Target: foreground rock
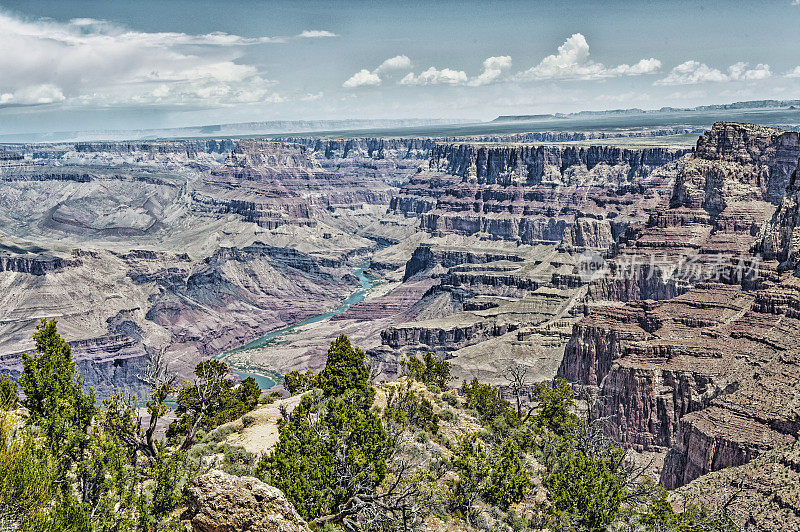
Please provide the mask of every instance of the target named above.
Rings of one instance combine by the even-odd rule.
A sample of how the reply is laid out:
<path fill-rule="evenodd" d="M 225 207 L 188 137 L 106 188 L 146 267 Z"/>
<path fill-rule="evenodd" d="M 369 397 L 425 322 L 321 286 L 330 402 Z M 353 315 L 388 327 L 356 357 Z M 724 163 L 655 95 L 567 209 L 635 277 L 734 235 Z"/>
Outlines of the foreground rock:
<path fill-rule="evenodd" d="M 253 477 L 237 477 L 215 470 L 197 478 L 188 488 L 189 496 L 189 505 L 182 518 L 195 532 L 310 532 L 309 526 L 299 515 L 280 490 L 264 483 Z"/>

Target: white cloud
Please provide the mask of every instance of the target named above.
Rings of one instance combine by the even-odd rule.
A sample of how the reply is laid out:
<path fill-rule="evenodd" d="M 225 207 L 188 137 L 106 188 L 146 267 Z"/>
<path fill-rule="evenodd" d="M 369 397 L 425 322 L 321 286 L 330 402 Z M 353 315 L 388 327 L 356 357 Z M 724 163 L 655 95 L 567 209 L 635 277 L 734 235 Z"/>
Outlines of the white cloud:
<path fill-rule="evenodd" d="M 613 76 L 634 76 L 654 73 L 659 71 L 662 65 L 661 61 L 654 58 L 643 59 L 633 65 L 622 64 L 607 71 Z"/>
<path fill-rule="evenodd" d="M 383 61 L 378 67 L 371 71 L 363 69 L 356 73 L 345 81 L 342 86 L 346 88 L 353 88 L 369 86 L 377 86 L 382 83 L 381 74 L 391 71 L 400 70 L 406 70 L 411 68 L 411 61 L 406 55 L 397 55 Z"/>
<path fill-rule="evenodd" d="M 381 84 L 381 79 L 377 74 L 373 73 L 366 69 L 362 69 L 344 82 L 342 87 L 349 88 L 354 88 L 368 86 L 377 86 Z"/>
<path fill-rule="evenodd" d="M 240 62 L 242 47 L 286 41 L 283 37 L 247 37 L 218 32 L 196 35 L 174 32 L 140 32 L 92 18 L 77 18 L 65 23 L 48 20 L 26 20 L 0 11 L 0 106 L 19 105 L 37 105 L 62 102 L 69 105 L 224 105 L 229 103 L 274 101 L 281 98 L 272 92 L 273 82 L 269 80 L 254 66 Z M 331 32 L 307 30 L 297 37 L 322 37 Z"/>
<path fill-rule="evenodd" d="M 407 85 L 427 85 L 446 84 L 450 85 L 465 84 L 468 78 L 465 72 L 446 68 L 440 70 L 433 67 L 431 67 L 418 75 L 411 73 L 408 74 L 400 80 L 400 84 Z"/>
<path fill-rule="evenodd" d="M 0 93 L 0 106 L 19 105 L 40 105 L 62 102 L 65 98 L 62 92 L 58 87 L 48 84 L 41 84 L 43 85 L 24 87 L 14 92 Z"/>
<path fill-rule="evenodd" d="M 631 76 L 654 73 L 660 69 L 662 63 L 656 58 L 644 59 L 633 65 L 623 64 L 609 68 L 600 63 L 595 62 L 590 59 L 589 46 L 584 36 L 580 33 L 576 33 L 571 36 L 558 48 L 557 53 L 546 57 L 537 65 L 517 74 L 515 78 L 521 81 L 566 80 L 586 80 L 625 76 Z"/>
<path fill-rule="evenodd" d="M 798 66 L 793 69 L 789 71 L 784 74 L 784 77 L 789 78 L 800 78 L 800 66 Z"/>
<path fill-rule="evenodd" d="M 377 74 L 387 71 L 396 70 L 406 70 L 411 68 L 412 64 L 410 58 L 405 55 L 397 55 L 382 62 L 373 72 Z"/>
<path fill-rule="evenodd" d="M 655 85 L 692 85 L 700 83 L 715 82 L 743 81 L 762 80 L 771 77 L 771 67 L 767 64 L 759 64 L 752 68 L 746 62 L 738 62 L 730 66 L 727 74 L 717 69 L 695 60 L 690 60 L 674 67 L 666 77 L 655 82 Z"/>
<path fill-rule="evenodd" d="M 492 56 L 483 61 L 483 72 L 469 81 L 467 85 L 474 86 L 479 86 L 488 84 L 499 80 L 504 70 L 511 68 L 512 60 L 510 56 Z"/>
<path fill-rule="evenodd" d="M 332 32 L 324 30 L 304 30 L 299 34 L 295 37 L 302 38 L 319 38 L 338 37 L 338 35 Z"/>
<path fill-rule="evenodd" d="M 749 64 L 745 62 L 738 62 L 728 68 L 730 80 L 760 80 L 769 78 L 772 75 L 771 68 L 768 64 L 757 64 L 753 69 L 749 68 Z"/>

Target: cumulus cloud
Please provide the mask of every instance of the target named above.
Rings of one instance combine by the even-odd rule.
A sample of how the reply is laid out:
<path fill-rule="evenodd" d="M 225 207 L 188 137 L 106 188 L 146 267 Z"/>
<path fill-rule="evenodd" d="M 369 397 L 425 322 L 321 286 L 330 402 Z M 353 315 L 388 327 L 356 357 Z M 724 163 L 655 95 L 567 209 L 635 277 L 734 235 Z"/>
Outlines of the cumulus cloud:
<path fill-rule="evenodd" d="M 380 75 L 391 71 L 402 70 L 407 70 L 411 68 L 411 60 L 405 55 L 397 55 L 383 61 L 378 67 L 371 71 L 363 69 L 353 75 L 343 83 L 343 87 L 348 88 L 352 88 L 374 86 L 379 86 L 382 82 Z"/>
<path fill-rule="evenodd" d="M 417 75 L 413 73 L 408 74 L 400 80 L 400 84 L 407 85 L 434 85 L 441 84 L 452 85 L 465 84 L 468 79 L 467 74 L 463 71 L 446 68 L 440 70 L 433 67 L 431 67 Z"/>
<path fill-rule="evenodd" d="M 515 78 L 520 81 L 571 80 L 586 80 L 625 76 L 631 76 L 655 73 L 661 68 L 661 62 L 656 58 L 643 59 L 633 65 L 623 64 L 609 68 L 602 64 L 590 59 L 589 46 L 584 36 L 580 33 L 576 33 L 571 36 L 557 49 L 557 53 L 547 56 L 538 64 L 518 74 Z"/>
<path fill-rule="evenodd" d="M 488 84 L 499 80 L 503 73 L 503 71 L 511 67 L 512 61 L 511 56 L 492 56 L 483 61 L 483 70 L 480 74 L 469 81 L 467 85 L 474 86 L 479 86 Z"/>
<path fill-rule="evenodd" d="M 800 78 L 800 66 L 798 66 L 784 74 L 784 77 L 789 78 Z"/>
<path fill-rule="evenodd" d="M 666 77 L 655 82 L 656 85 L 691 85 L 712 82 L 747 81 L 767 79 L 772 76 L 771 67 L 767 64 L 759 64 L 752 68 L 746 62 L 737 62 L 729 67 L 726 73 L 695 60 L 690 60 L 674 67 Z"/>
<path fill-rule="evenodd" d="M 412 64 L 410 58 L 405 55 L 397 55 L 382 62 L 374 71 L 377 74 L 388 71 L 397 70 L 406 70 L 411 68 Z"/>
<path fill-rule="evenodd" d="M 737 63 L 729 67 L 729 77 L 733 80 L 760 80 L 769 78 L 772 74 L 770 66 L 767 64 L 758 64 L 754 67 L 750 68 L 748 63 L 744 62 L 737 62 Z"/>
<path fill-rule="evenodd" d="M 20 88 L 13 92 L 0 92 L 0 106 L 4 106 L 17 105 L 21 106 L 26 105 L 41 105 L 62 102 L 65 98 L 60 88 L 50 84 L 43 84 L 39 85 Z"/>
<path fill-rule="evenodd" d="M 344 82 L 342 87 L 349 88 L 353 88 L 369 86 L 377 86 L 381 84 L 381 80 L 380 76 L 366 69 L 362 69 Z"/>
<path fill-rule="evenodd" d="M 26 20 L 0 11 L 0 106 L 53 104 L 61 102 L 78 105 L 220 105 L 232 103 L 275 101 L 281 99 L 271 91 L 273 84 L 256 67 L 239 62 L 244 47 L 287 41 L 284 37 L 247 37 L 220 32 L 194 35 L 176 32 L 147 32 L 135 31 L 106 21 L 89 18 L 77 18 L 65 23 L 48 20 Z M 333 36 L 329 31 L 307 30 L 296 37 L 308 38 Z"/>
<path fill-rule="evenodd" d="M 302 38 L 321 38 L 338 37 L 338 35 L 332 32 L 324 30 L 304 30 L 299 34 L 295 37 Z"/>

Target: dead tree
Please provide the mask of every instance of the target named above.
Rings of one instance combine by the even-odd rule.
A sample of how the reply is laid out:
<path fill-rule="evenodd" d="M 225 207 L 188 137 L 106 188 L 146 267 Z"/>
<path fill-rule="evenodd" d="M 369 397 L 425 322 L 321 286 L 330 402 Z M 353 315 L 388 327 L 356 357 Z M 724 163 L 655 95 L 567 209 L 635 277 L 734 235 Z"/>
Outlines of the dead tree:
<path fill-rule="evenodd" d="M 508 387 L 513 398 L 517 416 L 521 423 L 526 423 L 535 410 L 535 405 L 529 401 L 530 391 L 533 386 L 528 374 L 529 368 L 513 362 L 504 372 L 504 377 L 508 383 Z"/>
<path fill-rule="evenodd" d="M 145 373 L 138 378 L 150 387 L 149 400 L 146 405 L 150 418 L 144 437 L 145 453 L 150 457 L 154 457 L 157 453 L 154 436 L 159 419 L 165 415 L 169 409 L 165 403 L 167 399 L 174 391 L 176 377 L 171 374 L 164 356 L 167 349 L 163 348 L 150 355 L 150 363 Z"/>

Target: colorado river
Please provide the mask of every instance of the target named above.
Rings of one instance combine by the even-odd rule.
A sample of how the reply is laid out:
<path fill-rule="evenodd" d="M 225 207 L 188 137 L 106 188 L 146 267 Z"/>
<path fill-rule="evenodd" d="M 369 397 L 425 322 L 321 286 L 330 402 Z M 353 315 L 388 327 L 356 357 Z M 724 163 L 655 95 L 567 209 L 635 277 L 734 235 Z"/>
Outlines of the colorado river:
<path fill-rule="evenodd" d="M 228 359 L 231 355 L 243 351 L 260 348 L 279 343 L 287 336 L 296 332 L 304 326 L 326 320 L 345 311 L 354 305 L 364 300 L 366 296 L 373 286 L 373 280 L 363 272 L 370 266 L 370 261 L 368 260 L 353 268 L 352 273 L 359 279 L 359 287 L 352 293 L 334 310 L 310 317 L 298 323 L 271 332 L 259 338 L 241 346 L 225 352 L 217 356 L 218 359 L 227 361 L 231 366 L 231 371 L 242 378 L 253 377 L 262 389 L 268 389 L 276 384 L 275 380 L 269 376 L 258 373 L 253 373 L 251 368 L 238 367 Z"/>

